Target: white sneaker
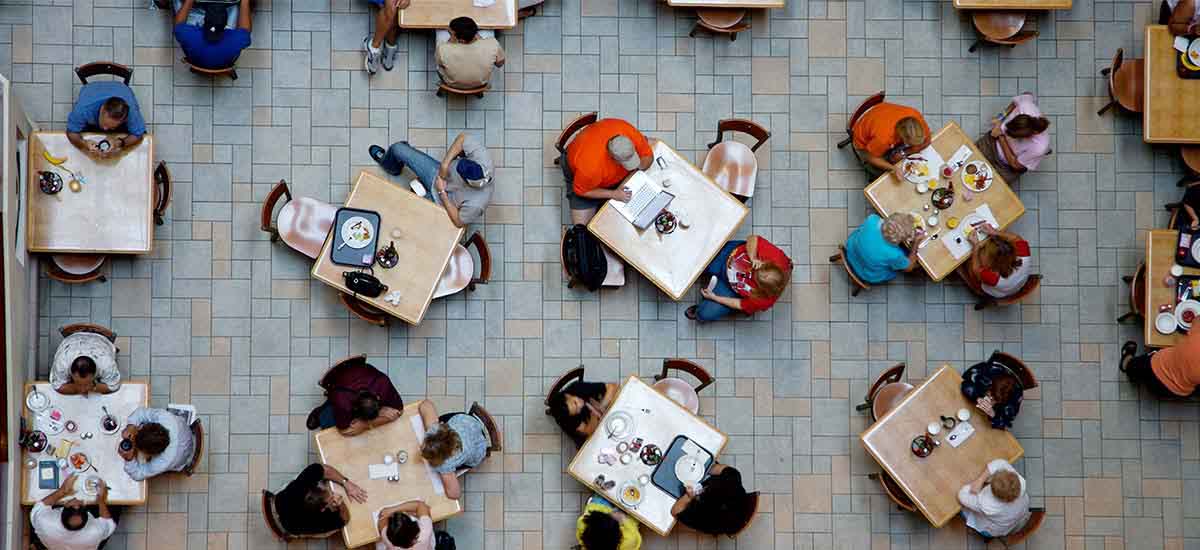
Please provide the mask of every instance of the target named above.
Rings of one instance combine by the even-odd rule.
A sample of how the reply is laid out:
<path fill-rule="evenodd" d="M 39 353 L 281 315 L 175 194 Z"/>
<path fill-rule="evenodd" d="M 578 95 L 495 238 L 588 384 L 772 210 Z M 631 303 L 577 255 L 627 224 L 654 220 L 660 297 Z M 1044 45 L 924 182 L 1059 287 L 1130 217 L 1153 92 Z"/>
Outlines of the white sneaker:
<path fill-rule="evenodd" d="M 388 44 L 385 39 L 382 45 L 382 56 L 381 63 L 383 68 L 388 71 L 393 70 L 396 58 L 398 54 L 398 44 Z"/>
<path fill-rule="evenodd" d="M 382 50 L 371 48 L 371 42 L 372 36 L 369 35 L 363 39 L 363 48 L 366 53 L 364 63 L 365 70 L 370 74 L 373 75 L 378 71 L 380 64 L 380 59 L 382 55 Z"/>

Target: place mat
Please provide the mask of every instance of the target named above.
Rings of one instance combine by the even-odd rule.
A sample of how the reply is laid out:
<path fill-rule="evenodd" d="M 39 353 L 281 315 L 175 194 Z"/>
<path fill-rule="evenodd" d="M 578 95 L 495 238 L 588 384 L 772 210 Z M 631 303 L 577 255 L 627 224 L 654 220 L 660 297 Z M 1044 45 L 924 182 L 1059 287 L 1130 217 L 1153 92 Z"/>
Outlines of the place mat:
<path fill-rule="evenodd" d="M 440 476 L 425 460 L 420 461 L 424 467 L 436 494 L 440 496 L 445 496 L 445 488 Z M 425 436 L 425 427 L 420 415 L 413 415 L 410 419 L 410 423 L 417 439 L 418 447 L 422 443 Z"/>
<path fill-rule="evenodd" d="M 940 240 L 956 260 L 967 256 L 972 251 L 972 246 L 964 234 L 965 220 L 966 216 L 963 216 L 964 221 L 960 223 L 960 226 L 950 231 L 943 237 Z M 994 227 L 999 228 L 1000 225 L 988 205 L 985 204 L 978 207 L 974 212 L 983 218 Z M 983 236 L 980 241 L 986 240 L 986 236 Z"/>

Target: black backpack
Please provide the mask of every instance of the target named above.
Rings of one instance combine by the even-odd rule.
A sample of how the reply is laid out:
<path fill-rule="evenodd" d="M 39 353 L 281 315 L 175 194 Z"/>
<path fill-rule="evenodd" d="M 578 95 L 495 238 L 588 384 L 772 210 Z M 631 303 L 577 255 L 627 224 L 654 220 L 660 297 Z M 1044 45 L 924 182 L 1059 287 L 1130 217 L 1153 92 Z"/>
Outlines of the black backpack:
<path fill-rule="evenodd" d="M 581 283 L 591 291 L 599 290 L 607 274 L 607 261 L 601 242 L 586 230 L 585 225 L 577 224 L 568 229 L 562 244 L 562 255 L 565 268 L 570 278 L 569 289 L 577 282 Z"/>
<path fill-rule="evenodd" d="M 456 550 L 456 544 L 455 540 L 448 532 L 442 531 L 435 531 L 435 550 Z"/>

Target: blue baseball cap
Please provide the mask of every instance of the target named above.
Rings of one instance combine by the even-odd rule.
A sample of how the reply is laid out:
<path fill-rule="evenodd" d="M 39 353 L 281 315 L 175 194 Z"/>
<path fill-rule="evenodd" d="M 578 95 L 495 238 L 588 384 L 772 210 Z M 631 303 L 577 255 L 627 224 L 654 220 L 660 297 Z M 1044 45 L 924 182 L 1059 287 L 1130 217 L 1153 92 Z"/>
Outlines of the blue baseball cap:
<path fill-rule="evenodd" d="M 472 160 L 463 158 L 459 160 L 456 165 L 456 171 L 464 180 L 469 186 L 478 188 L 488 184 L 488 178 L 481 165 Z"/>

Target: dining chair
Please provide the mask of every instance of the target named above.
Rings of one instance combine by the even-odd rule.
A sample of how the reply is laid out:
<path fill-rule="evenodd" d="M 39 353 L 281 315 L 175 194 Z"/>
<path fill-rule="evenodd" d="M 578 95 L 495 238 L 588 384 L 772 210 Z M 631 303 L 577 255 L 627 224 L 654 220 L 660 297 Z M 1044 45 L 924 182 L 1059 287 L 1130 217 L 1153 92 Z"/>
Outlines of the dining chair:
<path fill-rule="evenodd" d="M 582 382 L 584 375 L 584 365 L 580 364 L 579 366 L 571 369 L 559 376 L 551 385 L 544 399 L 544 405 L 549 406 L 549 402 L 552 396 L 560 392 L 571 383 L 577 380 Z M 549 414 L 548 408 L 545 414 Z"/>
<path fill-rule="evenodd" d="M 566 148 L 573 135 L 583 128 L 597 121 L 598 117 L 598 112 L 591 112 L 580 115 L 570 122 L 559 135 L 555 142 L 555 148 L 559 151 L 559 156 L 554 160 L 554 164 L 559 166 L 566 154 Z"/>
<path fill-rule="evenodd" d="M 165 161 L 160 161 L 154 171 L 153 176 L 155 185 L 154 192 L 154 205 L 153 213 L 155 225 L 163 226 L 166 209 L 169 205 L 171 201 L 173 187 L 171 181 L 171 177 Z"/>
<path fill-rule="evenodd" d="M 871 108 L 883 102 L 885 98 L 885 91 L 880 91 L 864 100 L 856 109 L 847 121 L 846 130 L 847 137 L 836 145 L 840 150 L 853 142 L 853 129 L 858 120 Z M 855 157 L 861 164 L 862 160 L 856 148 L 851 147 Z"/>
<path fill-rule="evenodd" d="M 87 84 L 89 78 L 99 75 L 112 75 L 122 79 L 125 85 L 129 85 L 132 78 L 133 70 L 127 66 L 113 62 L 106 62 L 100 61 L 91 63 L 74 68 L 77 76 L 83 84 Z"/>
<path fill-rule="evenodd" d="M 485 454 L 488 458 L 494 452 L 502 452 L 503 448 L 502 437 L 502 433 L 492 415 L 483 407 L 478 402 L 474 402 L 469 410 L 469 414 L 482 422 L 486 429 L 489 439 L 489 446 Z"/>
<path fill-rule="evenodd" d="M 1124 59 L 1124 53 L 1123 48 L 1118 48 L 1110 67 L 1101 70 L 1100 74 L 1109 77 L 1108 91 L 1111 101 L 1097 112 L 1098 117 L 1102 115 L 1114 106 L 1119 106 L 1125 110 L 1134 113 L 1142 113 L 1144 105 L 1144 59 Z"/>
<path fill-rule="evenodd" d="M 652 378 L 656 382 L 671 378 L 669 375 L 671 371 L 677 371 L 689 374 L 698 381 L 696 386 L 688 386 L 698 393 L 715 382 L 715 378 L 702 366 L 690 360 L 679 358 L 668 358 L 663 360 L 660 372 Z"/>
<path fill-rule="evenodd" d="M 993 538 L 984 537 L 985 543 L 995 540 L 999 540 L 1004 547 L 1007 548 L 1024 542 L 1038 530 L 1044 521 L 1046 516 L 1046 512 L 1044 508 L 1036 507 L 1030 507 L 1030 516 L 1024 525 L 1019 529 L 1003 537 Z"/>
<path fill-rule="evenodd" d="M 698 414 L 700 405 L 698 393 L 713 383 L 715 379 L 708 371 L 698 364 L 685 359 L 674 358 L 663 360 L 661 372 L 654 376 L 653 388 L 671 399 L 694 414 Z M 688 373 L 699 383 L 694 387 L 685 380 L 676 376 L 669 376 L 669 371 L 673 370 Z"/>
<path fill-rule="evenodd" d="M 856 275 L 846 259 L 846 250 L 844 245 L 838 245 L 839 252 L 829 258 L 830 263 L 836 263 L 842 265 L 854 287 L 851 292 L 852 296 L 856 297 L 861 290 L 868 290 L 872 287 L 862 280 Z"/>
<path fill-rule="evenodd" d="M 697 31 L 703 29 L 715 34 L 728 34 L 731 41 L 735 41 L 739 32 L 745 31 L 751 28 L 750 22 L 744 20 L 748 10 L 739 8 L 700 8 L 695 11 L 697 20 L 689 34 L 690 37 L 695 37 Z"/>
<path fill-rule="evenodd" d="M 275 494 L 270 491 L 262 489 L 261 506 L 261 510 L 264 521 L 272 534 L 277 540 L 284 542 L 290 542 L 296 538 L 285 531 L 277 520 L 276 515 L 274 502 L 275 498 Z"/>
<path fill-rule="evenodd" d="M 760 503 L 760 493 L 756 491 L 751 493 L 746 493 L 746 498 L 750 500 L 749 513 L 743 526 L 734 533 L 726 536 L 734 540 L 748 529 L 757 515 Z"/>
<path fill-rule="evenodd" d="M 75 323 L 60 327 L 59 332 L 63 338 L 75 333 L 84 332 L 99 334 L 115 344 L 117 335 L 114 331 L 102 325 L 90 323 Z"/>
<path fill-rule="evenodd" d="M 382 327 L 386 327 L 390 321 L 390 316 L 381 310 L 367 303 L 360 300 L 356 297 L 343 293 L 339 293 L 339 298 L 345 307 L 355 316 L 371 324 Z"/>
<path fill-rule="evenodd" d="M 81 284 L 93 281 L 106 282 L 107 278 L 103 273 L 103 267 L 108 258 L 108 255 L 78 254 L 56 254 L 50 256 L 49 261 L 42 260 L 44 271 L 50 279 L 67 284 Z"/>
<path fill-rule="evenodd" d="M 313 259 L 318 257 L 336 216 L 337 206 L 308 197 L 299 197 L 294 200 L 285 180 L 281 179 L 270 192 L 264 201 L 261 210 L 261 230 L 268 233 L 272 242 L 280 239 L 291 248 Z M 277 221 L 273 221 L 273 214 L 279 200 L 286 197 L 287 201 L 279 210 Z"/>
<path fill-rule="evenodd" d="M 876 421 L 893 408 L 913 389 L 912 385 L 901 381 L 906 365 L 902 362 L 882 372 L 872 385 L 865 397 L 864 402 L 856 406 L 856 411 L 870 410 L 872 421 Z"/>
<path fill-rule="evenodd" d="M 236 81 L 238 77 L 235 65 L 223 68 L 215 69 L 211 69 L 198 66 L 194 64 L 185 56 L 181 62 L 190 69 L 191 73 L 207 75 L 211 77 L 228 76 L 231 80 Z"/>
<path fill-rule="evenodd" d="M 1019 303 L 1032 294 L 1037 291 L 1040 286 L 1041 274 L 1032 274 L 1027 280 L 1023 286 L 1018 291 L 1011 295 L 1003 298 L 998 298 L 985 294 L 980 288 L 977 293 L 980 297 L 973 309 L 979 311 L 994 306 L 1005 306 Z M 977 290 L 972 288 L 973 291 Z"/>
<path fill-rule="evenodd" d="M 893 503 L 897 505 L 898 509 L 909 512 L 914 512 L 918 511 L 915 504 L 908 496 L 898 484 L 886 473 L 881 472 L 868 474 L 868 478 L 879 481 L 884 492 Z"/>
<path fill-rule="evenodd" d="M 188 465 L 184 468 L 183 473 L 188 477 L 192 476 L 199 466 L 203 456 L 204 446 L 204 430 L 201 422 L 198 417 L 192 424 L 190 428 L 194 439 L 195 451 L 193 456 Z"/>
<path fill-rule="evenodd" d="M 1130 286 L 1129 311 L 1117 318 L 1117 323 L 1122 324 L 1132 320 L 1136 323 L 1140 323 L 1144 322 L 1145 312 L 1145 286 L 1144 282 L 1146 274 L 1146 266 L 1145 261 L 1141 261 L 1133 275 L 1123 276 L 1121 280 Z"/>
<path fill-rule="evenodd" d="M 745 203 L 753 196 L 757 173 L 757 159 L 755 153 L 771 136 L 770 130 L 748 119 L 725 119 L 718 122 L 716 140 L 708 145 L 709 150 L 704 159 L 702 171 L 721 187 Z M 752 147 L 736 140 L 722 141 L 725 131 L 746 133 L 756 140 Z"/>
<path fill-rule="evenodd" d="M 1165 227 L 1167 229 L 1175 228 L 1177 222 L 1182 210 L 1182 201 L 1177 202 L 1166 203 L 1163 208 L 1170 213 L 1168 221 Z"/>
<path fill-rule="evenodd" d="M 484 85 L 472 88 L 460 88 L 454 87 L 443 82 L 439 82 L 435 95 L 439 97 L 446 97 L 447 94 L 458 96 L 473 96 L 482 100 L 485 91 L 490 90 L 490 84 L 485 83 Z"/>
<path fill-rule="evenodd" d="M 601 248 L 605 256 L 607 269 L 606 275 L 601 285 L 603 287 L 617 288 L 623 286 L 626 282 L 624 261 L 607 247 L 601 244 Z M 565 229 L 561 237 L 559 246 L 560 256 L 560 264 L 562 267 L 564 276 L 568 279 L 567 289 L 573 289 L 579 282 L 567 272 L 565 260 L 563 256 L 563 243 L 566 237 Z"/>
<path fill-rule="evenodd" d="M 1180 151 L 1180 155 L 1185 167 L 1186 171 L 1185 175 L 1177 182 L 1177 187 L 1184 187 L 1193 183 L 1200 182 L 1200 146 L 1181 146 Z"/>
<path fill-rule="evenodd" d="M 1024 390 L 1029 390 L 1038 387 L 1038 382 L 1036 377 L 1032 370 L 1022 361 L 1018 358 L 1012 355 L 996 349 L 987 361 L 1001 365 L 1013 372 L 1020 382 Z"/>
<path fill-rule="evenodd" d="M 481 233 L 475 232 L 462 244 L 456 244 L 447 265 L 440 278 L 433 295 L 435 299 L 455 294 L 465 289 L 474 292 L 476 284 L 487 284 L 490 279 L 491 269 L 491 261 L 490 250 Z M 474 247 L 479 258 L 478 262 L 480 274 L 475 276 L 476 261 L 471 254 L 467 247 Z"/>
<path fill-rule="evenodd" d="M 979 35 L 978 40 L 969 48 L 969 52 L 975 52 L 981 44 L 988 43 L 1007 46 L 1011 48 L 1034 39 L 1038 36 L 1038 31 L 1024 28 L 1028 16 L 1027 12 L 1005 11 L 973 11 L 972 20 L 975 29 Z"/>

